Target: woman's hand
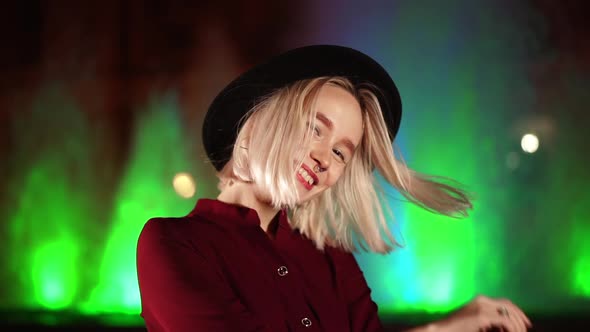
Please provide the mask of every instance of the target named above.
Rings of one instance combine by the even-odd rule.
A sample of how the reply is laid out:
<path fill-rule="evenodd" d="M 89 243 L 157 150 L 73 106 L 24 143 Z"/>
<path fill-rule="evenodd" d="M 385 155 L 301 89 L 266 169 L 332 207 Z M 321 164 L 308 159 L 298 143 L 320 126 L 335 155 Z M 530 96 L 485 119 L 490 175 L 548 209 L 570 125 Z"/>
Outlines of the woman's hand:
<path fill-rule="evenodd" d="M 523 311 L 510 301 L 506 299 L 494 299 L 483 296 L 479 296 L 443 320 L 433 323 L 427 330 L 446 332 L 474 332 L 485 331 L 494 328 L 507 332 L 524 332 L 533 325 Z"/>

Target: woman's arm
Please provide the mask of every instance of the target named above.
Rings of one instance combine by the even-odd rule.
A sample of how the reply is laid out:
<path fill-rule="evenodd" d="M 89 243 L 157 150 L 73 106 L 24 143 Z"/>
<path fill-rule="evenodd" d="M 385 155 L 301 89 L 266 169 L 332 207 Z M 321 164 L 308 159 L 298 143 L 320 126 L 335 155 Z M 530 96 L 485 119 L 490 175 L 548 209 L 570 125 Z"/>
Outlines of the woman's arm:
<path fill-rule="evenodd" d="M 165 331 L 181 332 L 186 331 L 266 331 L 264 325 L 245 308 L 219 273 L 213 260 L 193 245 L 172 232 L 174 224 L 181 221 L 154 219 L 147 222 L 139 238 L 137 250 L 137 268 L 142 307 L 142 315 L 150 332 Z"/>
<path fill-rule="evenodd" d="M 477 332 L 492 328 L 498 328 L 508 332 L 524 332 L 531 327 L 531 323 L 522 310 L 507 299 L 493 299 L 483 296 L 478 296 L 466 305 L 444 319 L 410 329 L 403 332 Z M 377 307 L 370 297 L 371 292 L 361 271 L 353 255 L 339 250 L 330 250 L 331 256 L 334 261 L 340 294 L 348 304 L 351 332 L 374 332 L 383 330 L 378 315 Z"/>
<path fill-rule="evenodd" d="M 338 290 L 340 295 L 346 303 L 348 308 L 350 332 L 379 332 L 384 330 L 378 315 L 378 308 L 371 296 L 371 291 L 366 281 L 363 273 L 357 263 L 355 258 L 352 254 L 333 248 L 328 248 L 335 270 Z"/>
<path fill-rule="evenodd" d="M 429 324 L 422 326 L 413 328 L 409 330 L 405 330 L 404 332 L 444 332 L 435 324 Z"/>
<path fill-rule="evenodd" d="M 521 309 L 507 299 L 494 299 L 483 296 L 477 296 L 476 298 L 446 318 L 424 326 L 414 328 L 404 332 L 470 332 L 487 331 L 493 328 L 508 332 L 524 332 L 533 325 Z"/>

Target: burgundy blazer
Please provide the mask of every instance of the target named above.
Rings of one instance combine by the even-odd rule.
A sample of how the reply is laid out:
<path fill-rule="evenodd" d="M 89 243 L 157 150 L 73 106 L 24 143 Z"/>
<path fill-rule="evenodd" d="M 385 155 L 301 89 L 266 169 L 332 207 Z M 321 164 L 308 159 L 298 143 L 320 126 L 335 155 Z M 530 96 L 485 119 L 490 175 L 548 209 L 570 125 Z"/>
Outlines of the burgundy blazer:
<path fill-rule="evenodd" d="M 249 332 L 259 331 L 272 332 L 295 331 L 366 332 L 383 331 L 376 307 L 370 296 L 370 290 L 353 255 L 332 247 L 319 251 L 310 240 L 291 228 L 285 212 L 280 212 L 274 220 L 278 225 L 275 238 L 271 239 L 262 229 L 255 210 L 208 199 L 200 199 L 190 215 L 179 218 L 153 218 L 146 223 L 139 237 L 137 252 L 137 266 L 143 317 L 149 332 L 169 331 L 180 332 L 184 331 Z"/>

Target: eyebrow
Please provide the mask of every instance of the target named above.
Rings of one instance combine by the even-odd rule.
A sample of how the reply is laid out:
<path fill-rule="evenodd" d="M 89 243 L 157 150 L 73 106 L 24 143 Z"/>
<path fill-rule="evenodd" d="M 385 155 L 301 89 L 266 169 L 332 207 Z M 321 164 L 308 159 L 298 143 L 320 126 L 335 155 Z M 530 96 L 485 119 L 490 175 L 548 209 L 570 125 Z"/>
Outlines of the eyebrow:
<path fill-rule="evenodd" d="M 321 122 L 330 130 L 332 130 L 334 126 L 332 121 L 322 113 L 318 111 L 316 114 L 317 119 Z M 349 149 L 351 153 L 355 151 L 355 146 L 351 141 L 351 140 L 345 137 L 343 140 L 343 144 Z"/>

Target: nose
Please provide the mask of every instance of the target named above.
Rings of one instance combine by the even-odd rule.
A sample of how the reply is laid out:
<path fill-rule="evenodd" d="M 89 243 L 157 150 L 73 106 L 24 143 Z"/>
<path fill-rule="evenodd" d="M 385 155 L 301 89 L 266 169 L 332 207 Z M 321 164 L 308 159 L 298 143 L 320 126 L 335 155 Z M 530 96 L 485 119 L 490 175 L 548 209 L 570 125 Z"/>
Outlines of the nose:
<path fill-rule="evenodd" d="M 318 171 L 315 166 L 318 165 L 320 173 L 328 169 L 330 165 L 330 149 L 325 146 L 320 146 L 323 144 L 318 144 L 312 148 L 310 152 L 310 156 L 317 164 L 313 165 L 314 171 Z"/>

